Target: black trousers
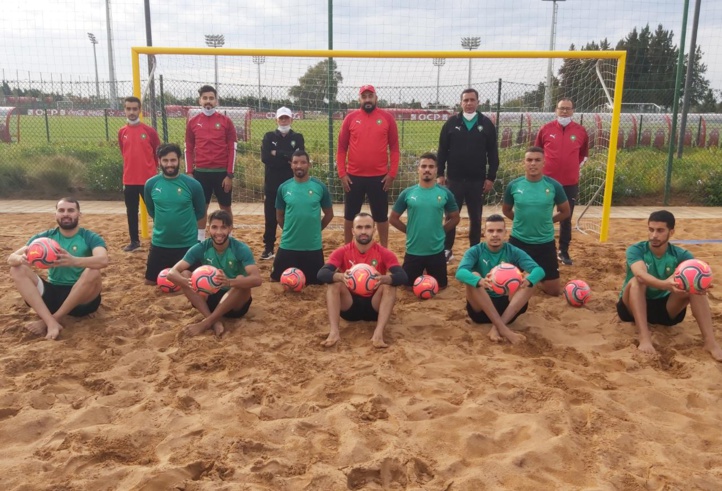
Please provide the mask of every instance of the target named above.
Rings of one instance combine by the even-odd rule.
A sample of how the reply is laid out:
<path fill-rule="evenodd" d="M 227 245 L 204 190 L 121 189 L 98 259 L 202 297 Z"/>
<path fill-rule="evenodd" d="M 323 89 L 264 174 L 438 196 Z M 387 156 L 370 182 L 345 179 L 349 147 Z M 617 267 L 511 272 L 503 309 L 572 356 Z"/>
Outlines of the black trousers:
<path fill-rule="evenodd" d="M 292 175 L 283 174 L 283 175 L 265 173 L 264 186 L 264 207 L 265 225 L 263 239 L 265 249 L 270 250 L 274 250 L 276 238 L 276 233 L 278 225 L 276 217 L 276 212 L 275 203 L 279 186 L 288 179 L 292 177 Z"/>
<path fill-rule="evenodd" d="M 569 218 L 560 222 L 560 227 L 559 248 L 560 250 L 568 253 L 569 246 L 571 241 L 572 231 L 572 217 L 577 197 L 578 197 L 579 186 L 577 185 L 562 186 L 569 202 L 571 213 Z"/>
<path fill-rule="evenodd" d="M 124 198 L 127 214 L 127 220 L 130 239 L 131 242 L 139 242 L 139 230 L 138 232 L 139 222 L 138 216 L 139 212 L 139 203 L 140 199 L 143 195 L 144 185 L 126 185 L 124 188 Z"/>
<path fill-rule="evenodd" d="M 481 224 L 484 195 L 483 194 L 484 180 L 455 180 L 447 179 L 447 186 L 454 196 L 460 211 L 464 203 L 466 203 L 469 220 L 469 245 L 473 246 L 479 243 L 481 238 Z M 444 248 L 448 250 L 452 250 L 455 240 L 456 229 L 455 228 L 446 233 L 445 245 Z"/>

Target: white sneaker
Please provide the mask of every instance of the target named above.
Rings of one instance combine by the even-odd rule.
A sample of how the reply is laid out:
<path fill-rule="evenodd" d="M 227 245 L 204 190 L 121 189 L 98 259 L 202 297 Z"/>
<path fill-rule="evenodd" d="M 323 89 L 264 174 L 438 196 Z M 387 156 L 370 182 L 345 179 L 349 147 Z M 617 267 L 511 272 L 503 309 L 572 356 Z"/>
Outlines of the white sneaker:
<path fill-rule="evenodd" d="M 452 259 L 453 261 L 454 257 L 452 251 L 447 249 L 448 250 L 444 250 L 444 253 L 447 265 Z"/>

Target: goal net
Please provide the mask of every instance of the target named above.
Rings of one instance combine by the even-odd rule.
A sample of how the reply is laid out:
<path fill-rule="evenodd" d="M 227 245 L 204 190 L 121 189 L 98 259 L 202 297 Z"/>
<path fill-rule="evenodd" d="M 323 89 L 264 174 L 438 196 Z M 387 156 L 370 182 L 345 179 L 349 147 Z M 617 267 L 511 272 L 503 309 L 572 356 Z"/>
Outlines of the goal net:
<path fill-rule="evenodd" d="M 304 135 L 306 150 L 312 158 L 312 174 L 327 184 L 335 202 L 343 202 L 343 189 L 337 176 L 335 158 L 338 134 L 345 114 L 359 107 L 357 90 L 367 83 L 376 86 L 379 107 L 392 113 L 398 126 L 400 154 L 399 172 L 389 197 L 392 203 L 402 189 L 418 182 L 416 167 L 419 154 L 437 150 L 440 130 L 450 115 L 458 112 L 461 92 L 469 86 L 479 91 L 479 110 L 492 119 L 497 128 L 500 162 L 494 189 L 486 198 L 487 206 L 500 206 L 506 184 L 524 173 L 522 162 L 524 150 L 532 144 L 540 127 L 555 118 L 554 109 L 557 99 L 570 96 L 576 105 L 574 120 L 585 126 L 590 136 L 590 156 L 583 168 L 575 217 L 579 230 L 598 234 L 606 240 L 604 226 L 611 201 L 611 180 L 617 144 L 628 130 L 618 125 L 624 52 L 606 51 L 536 52 L 418 52 L 300 51 L 133 47 L 134 91 L 143 98 L 144 107 L 155 107 L 159 116 L 158 129 L 162 139 L 183 145 L 187 115 L 197 109 L 198 89 L 206 83 L 216 87 L 222 110 L 233 112 L 242 128 L 237 127 L 238 141 L 234 202 L 254 202 L 263 200 L 264 167 L 259 154 L 264 133 L 276 129 L 275 110 L 284 105 L 294 113 L 293 130 Z M 546 84 L 550 59 L 553 64 L 552 84 Z M 152 82 L 148 74 L 149 58 L 152 62 Z"/>

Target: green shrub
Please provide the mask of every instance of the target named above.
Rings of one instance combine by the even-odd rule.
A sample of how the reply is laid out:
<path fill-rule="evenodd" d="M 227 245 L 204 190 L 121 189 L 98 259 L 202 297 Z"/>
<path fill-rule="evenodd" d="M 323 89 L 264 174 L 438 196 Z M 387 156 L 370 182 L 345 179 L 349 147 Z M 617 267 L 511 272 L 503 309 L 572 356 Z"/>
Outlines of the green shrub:
<path fill-rule="evenodd" d="M 123 161 L 121 156 L 118 154 L 114 156 L 103 156 L 85 165 L 86 173 L 85 178 L 88 188 L 93 191 L 108 192 L 121 192 L 123 188 L 122 180 L 123 176 Z"/>

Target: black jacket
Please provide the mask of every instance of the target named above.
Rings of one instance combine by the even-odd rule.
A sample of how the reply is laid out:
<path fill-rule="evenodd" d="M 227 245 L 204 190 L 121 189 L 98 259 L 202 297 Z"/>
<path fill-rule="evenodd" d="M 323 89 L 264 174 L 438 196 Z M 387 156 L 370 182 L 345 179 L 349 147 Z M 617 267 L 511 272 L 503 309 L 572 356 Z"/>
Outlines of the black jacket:
<path fill-rule="evenodd" d="M 438 177 L 444 176 L 445 172 L 448 178 L 454 180 L 495 180 L 499 164 L 497 136 L 496 129 L 491 120 L 480 112 L 477 112 L 478 116 L 477 122 L 471 130 L 467 130 L 462 113 L 451 116 L 442 127 L 439 140 L 438 157 Z"/>
<path fill-rule="evenodd" d="M 304 136 L 291 130 L 284 136 L 280 131 L 276 130 L 264 135 L 261 148 L 261 159 L 266 168 L 266 175 L 272 174 L 277 176 L 290 178 L 293 176 L 290 166 L 292 155 L 297 149 L 305 150 Z M 276 156 L 270 154 L 272 150 L 276 150 Z"/>

